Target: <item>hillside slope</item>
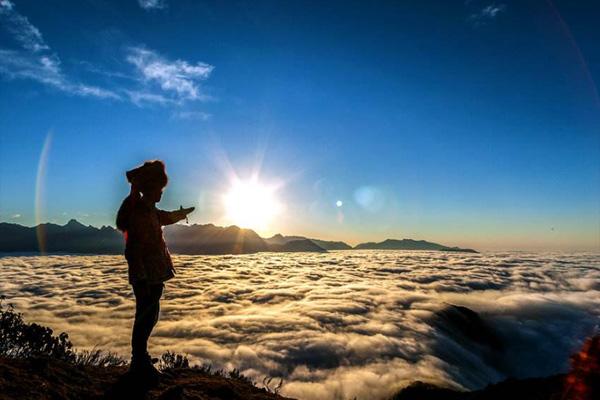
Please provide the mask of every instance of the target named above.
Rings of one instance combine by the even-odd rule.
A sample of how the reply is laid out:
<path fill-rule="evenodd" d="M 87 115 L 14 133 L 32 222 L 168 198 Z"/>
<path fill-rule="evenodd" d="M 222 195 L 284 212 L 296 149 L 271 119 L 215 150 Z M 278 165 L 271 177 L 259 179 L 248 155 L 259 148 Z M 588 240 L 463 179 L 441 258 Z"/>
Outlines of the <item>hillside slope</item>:
<path fill-rule="evenodd" d="M 228 377 L 208 373 L 202 369 L 186 368 L 166 370 L 160 383 L 157 387 L 147 390 L 140 388 L 140 384 L 128 380 L 125 374 L 127 367 L 75 366 L 66 362 L 49 358 L 15 359 L 0 358 L 0 400 L 36 399 L 40 400 L 71 399 L 86 399 L 93 400 L 108 399 L 187 400 L 285 400 L 286 398 L 256 387 L 244 379 Z"/>

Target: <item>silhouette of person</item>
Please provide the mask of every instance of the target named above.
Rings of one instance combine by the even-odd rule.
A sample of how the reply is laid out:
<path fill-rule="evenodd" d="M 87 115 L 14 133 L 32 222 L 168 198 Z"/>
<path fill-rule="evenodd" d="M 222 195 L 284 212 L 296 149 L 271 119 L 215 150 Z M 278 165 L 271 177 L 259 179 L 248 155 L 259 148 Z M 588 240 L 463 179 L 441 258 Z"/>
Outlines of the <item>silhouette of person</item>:
<path fill-rule="evenodd" d="M 137 376 L 157 380 L 160 374 L 152 364 L 159 360 L 151 358 L 147 350 L 147 343 L 150 335 L 159 318 L 160 302 L 164 287 L 164 282 L 174 277 L 175 272 L 171 258 L 163 237 L 162 226 L 172 224 L 184 219 L 193 211 L 194 207 L 172 211 L 164 211 L 156 208 L 156 203 L 161 200 L 162 193 L 168 181 L 164 163 L 158 160 L 146 162 L 141 166 L 126 172 L 126 176 L 131 186 L 131 192 L 123 201 L 117 215 L 116 227 L 124 233 L 126 243 L 125 254 L 128 265 L 128 274 L 129 282 L 132 286 L 136 301 L 135 318 L 131 336 L 132 357 L 129 372 Z"/>

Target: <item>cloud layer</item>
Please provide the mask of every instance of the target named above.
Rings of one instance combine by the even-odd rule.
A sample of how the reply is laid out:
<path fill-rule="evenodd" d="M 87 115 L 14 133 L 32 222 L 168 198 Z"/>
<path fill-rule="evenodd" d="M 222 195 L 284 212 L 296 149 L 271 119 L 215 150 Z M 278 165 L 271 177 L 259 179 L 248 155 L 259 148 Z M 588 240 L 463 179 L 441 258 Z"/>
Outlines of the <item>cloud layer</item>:
<path fill-rule="evenodd" d="M 284 378 L 283 394 L 303 399 L 382 399 L 412 381 L 421 380 L 462 388 L 477 388 L 509 376 L 525 377 L 551 374 L 566 369 L 568 356 L 600 323 L 600 255 L 499 253 L 489 254 L 448 254 L 437 252 L 350 252 L 319 254 L 264 254 L 233 256 L 174 256 L 178 276 L 167 284 L 159 322 L 151 339 L 151 351 L 156 354 L 169 350 L 186 353 L 196 362 L 209 362 L 218 367 L 237 368 L 260 382 L 265 375 Z M 54 256 L 50 257 L 0 257 L 0 291 L 13 301 L 26 318 L 68 333 L 79 348 L 98 346 L 128 355 L 133 309 L 132 294 L 126 280 L 126 264 L 121 256 Z M 459 332 L 436 321 L 436 313 L 450 304 L 465 306 L 477 312 L 503 343 L 502 351 L 493 351 L 484 345 L 466 340 Z"/>

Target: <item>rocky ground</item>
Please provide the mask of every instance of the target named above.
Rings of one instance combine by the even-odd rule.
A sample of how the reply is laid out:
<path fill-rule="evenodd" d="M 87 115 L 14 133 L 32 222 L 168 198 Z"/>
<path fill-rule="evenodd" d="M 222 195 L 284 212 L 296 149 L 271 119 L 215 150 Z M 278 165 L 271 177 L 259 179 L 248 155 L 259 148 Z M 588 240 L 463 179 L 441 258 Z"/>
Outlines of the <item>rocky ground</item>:
<path fill-rule="evenodd" d="M 48 358 L 16 359 L 0 358 L 0 400 L 35 399 L 46 400 L 73 399 L 174 400 L 281 400 L 289 399 L 262 388 L 258 388 L 242 377 L 234 377 L 211 373 L 198 368 L 177 368 L 165 370 L 159 385 L 153 388 L 144 388 L 144 383 L 133 381 L 127 378 L 127 367 L 106 367 L 92 366 L 78 367 L 62 361 Z M 581 387 L 581 382 L 573 381 L 572 374 L 518 380 L 510 379 L 487 387 L 481 390 L 469 392 L 463 392 L 437 387 L 426 383 L 416 382 L 396 394 L 389 400 L 480 400 L 484 399 L 573 400 L 592 400 L 598 392 L 596 380 L 598 372 L 596 370 L 594 381 L 588 381 L 588 386 Z"/>
<path fill-rule="evenodd" d="M 210 400 L 282 400 L 286 398 L 254 386 L 243 378 L 233 378 L 206 372 L 200 369 L 186 368 L 166 370 L 160 383 L 156 388 L 144 389 L 144 382 L 136 382 L 126 378 L 127 367 L 100 367 L 96 366 L 78 367 L 62 361 L 45 358 L 25 359 L 27 360 L 0 358 L 0 400 L 37 399 L 44 400 L 67 399 L 113 399 Z"/>

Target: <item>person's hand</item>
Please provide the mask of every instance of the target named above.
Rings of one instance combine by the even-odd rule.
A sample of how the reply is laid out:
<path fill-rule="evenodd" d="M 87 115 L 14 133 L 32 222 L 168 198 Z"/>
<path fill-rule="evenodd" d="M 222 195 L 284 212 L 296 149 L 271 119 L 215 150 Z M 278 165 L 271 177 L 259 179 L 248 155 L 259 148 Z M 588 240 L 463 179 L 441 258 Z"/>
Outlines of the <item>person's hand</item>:
<path fill-rule="evenodd" d="M 181 205 L 179 211 L 180 211 L 186 216 L 195 210 L 195 207 L 183 208 Z"/>
<path fill-rule="evenodd" d="M 186 219 L 187 221 L 187 215 L 195 210 L 195 207 L 184 208 L 181 206 L 180 205 L 180 209 L 176 211 L 177 219 L 177 220 L 181 220 Z"/>

